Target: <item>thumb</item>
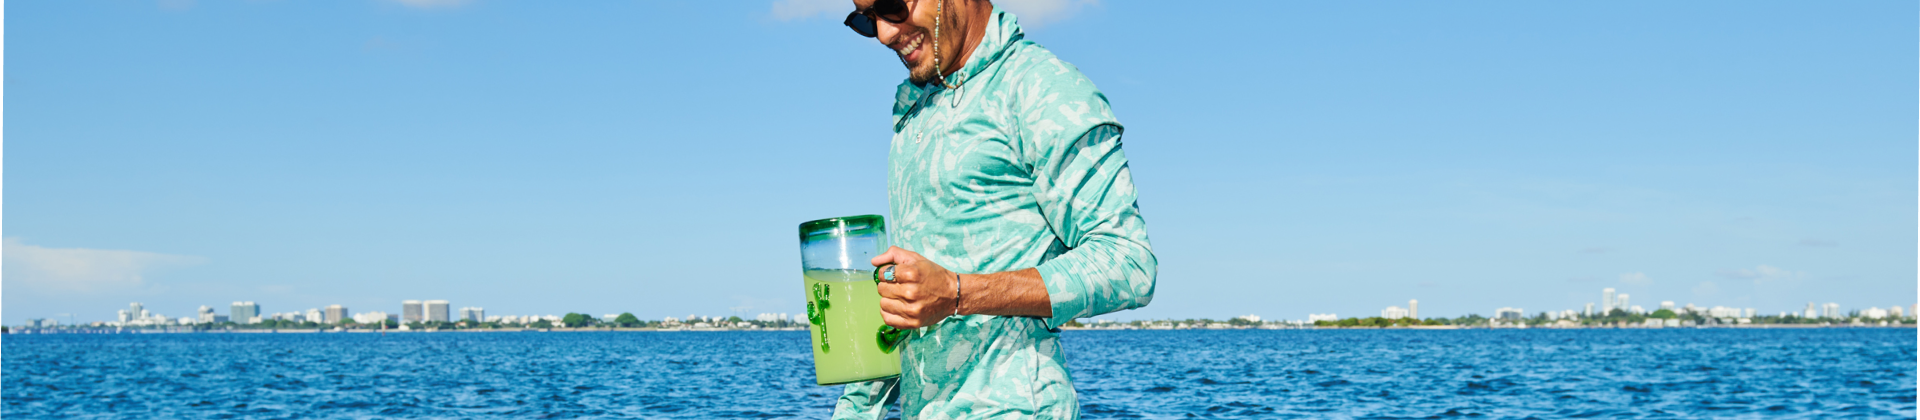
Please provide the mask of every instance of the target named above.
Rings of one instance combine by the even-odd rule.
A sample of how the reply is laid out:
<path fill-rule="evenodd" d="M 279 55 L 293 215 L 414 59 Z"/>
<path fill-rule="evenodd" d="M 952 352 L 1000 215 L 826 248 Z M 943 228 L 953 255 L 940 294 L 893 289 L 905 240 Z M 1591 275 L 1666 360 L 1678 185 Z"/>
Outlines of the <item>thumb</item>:
<path fill-rule="evenodd" d="M 903 249 L 890 246 L 887 251 L 875 257 L 870 260 L 871 265 L 877 267 L 889 264 L 900 264 L 904 259 L 902 253 L 908 252 Z"/>

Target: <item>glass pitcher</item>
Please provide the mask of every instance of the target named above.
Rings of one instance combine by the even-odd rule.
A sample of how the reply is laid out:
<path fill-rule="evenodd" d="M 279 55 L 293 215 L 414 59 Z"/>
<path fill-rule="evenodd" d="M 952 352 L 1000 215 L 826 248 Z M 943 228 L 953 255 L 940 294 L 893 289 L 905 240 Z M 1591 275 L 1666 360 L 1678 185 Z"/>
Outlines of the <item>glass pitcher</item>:
<path fill-rule="evenodd" d="M 883 217 L 875 214 L 808 221 L 799 226 L 807 310 L 817 384 L 832 385 L 875 380 L 899 375 L 901 364 L 898 346 L 906 333 L 885 325 L 882 320 L 874 268 L 869 261 L 887 250 L 888 245 Z"/>

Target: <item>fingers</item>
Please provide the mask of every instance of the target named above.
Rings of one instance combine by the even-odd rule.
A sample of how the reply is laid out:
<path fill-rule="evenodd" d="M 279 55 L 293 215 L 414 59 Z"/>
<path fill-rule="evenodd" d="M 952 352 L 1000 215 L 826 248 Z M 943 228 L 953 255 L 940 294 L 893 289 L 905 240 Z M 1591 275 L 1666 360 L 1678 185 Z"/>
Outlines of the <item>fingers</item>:
<path fill-rule="evenodd" d="M 882 315 L 885 324 L 899 329 L 909 329 L 918 328 L 918 325 L 910 319 L 889 313 L 883 312 Z"/>
<path fill-rule="evenodd" d="M 921 270 L 915 266 L 896 264 L 891 267 L 893 276 L 891 281 L 887 280 L 881 277 L 879 283 L 883 288 L 890 284 L 894 285 L 913 284 L 917 284 L 922 277 L 920 274 Z M 885 275 L 876 273 L 876 277 Z"/>
<path fill-rule="evenodd" d="M 889 326 L 904 329 L 918 328 L 933 323 L 927 319 L 928 301 L 938 295 L 925 290 L 920 282 L 924 276 L 939 277 L 945 269 L 923 259 L 919 254 L 897 247 L 889 247 L 886 252 L 871 259 L 870 263 L 877 267 L 893 264 L 893 280 L 878 282 L 877 291 L 881 298 L 882 320 Z"/>
<path fill-rule="evenodd" d="M 880 296 L 885 299 L 899 300 L 909 302 L 914 302 L 922 299 L 925 294 L 921 291 L 919 285 L 903 280 L 899 282 L 880 282 L 877 286 L 877 290 Z M 897 273 L 895 279 L 899 279 Z"/>
<path fill-rule="evenodd" d="M 919 305 L 912 305 L 900 300 L 892 299 L 882 299 L 880 303 L 883 320 L 887 325 L 903 329 L 917 328 L 922 326 L 919 317 L 921 311 L 917 309 Z"/>
<path fill-rule="evenodd" d="M 877 288 L 878 294 L 884 299 L 901 299 L 902 290 L 903 286 L 897 283 L 883 281 L 878 283 Z"/>
<path fill-rule="evenodd" d="M 893 282 L 899 284 L 913 284 L 918 283 L 919 277 L 919 270 L 915 267 L 911 265 L 896 265 L 894 269 L 894 278 Z"/>
<path fill-rule="evenodd" d="M 887 264 L 891 264 L 904 265 L 905 257 L 914 253 L 898 247 L 889 247 L 887 251 L 871 259 L 870 262 L 873 266 L 878 267 Z"/>

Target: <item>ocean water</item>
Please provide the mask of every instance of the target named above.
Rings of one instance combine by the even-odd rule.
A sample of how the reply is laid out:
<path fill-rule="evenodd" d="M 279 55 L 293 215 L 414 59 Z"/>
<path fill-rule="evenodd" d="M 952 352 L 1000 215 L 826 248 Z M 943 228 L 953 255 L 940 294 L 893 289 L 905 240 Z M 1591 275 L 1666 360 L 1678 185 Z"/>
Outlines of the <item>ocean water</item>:
<path fill-rule="evenodd" d="M 1384 330 L 1068 331 L 1062 335 L 1085 418 L 1914 418 L 1916 389 L 1916 330 L 1863 328 L 1804 330 L 1536 330 L 1388 331 Z M 840 388 L 814 386 L 805 332 L 529 333 L 301 334 L 7 335 L 0 344 L 0 418 L 824 418 Z"/>

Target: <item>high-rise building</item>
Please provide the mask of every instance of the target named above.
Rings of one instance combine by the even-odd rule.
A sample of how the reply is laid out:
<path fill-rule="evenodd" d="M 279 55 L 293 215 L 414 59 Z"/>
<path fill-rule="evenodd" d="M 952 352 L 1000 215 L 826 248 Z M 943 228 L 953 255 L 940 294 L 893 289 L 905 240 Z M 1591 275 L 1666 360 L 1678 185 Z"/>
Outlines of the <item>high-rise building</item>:
<path fill-rule="evenodd" d="M 230 319 L 237 323 L 251 323 L 253 319 L 260 316 L 259 306 L 251 301 L 236 301 L 231 305 L 230 312 Z"/>
<path fill-rule="evenodd" d="M 1826 318 L 1831 318 L 1836 319 L 1841 317 L 1840 309 L 1838 303 L 1827 303 L 1823 308 L 1822 315 Z"/>
<path fill-rule="evenodd" d="M 1408 311 L 1407 309 L 1394 306 L 1390 306 L 1384 309 L 1383 309 L 1380 316 L 1387 319 L 1399 319 L 1408 317 Z"/>
<path fill-rule="evenodd" d="M 464 307 L 460 309 L 460 319 L 463 320 L 475 322 L 482 322 L 485 318 L 484 309 L 479 307 Z"/>
<path fill-rule="evenodd" d="M 134 302 L 129 305 L 129 313 L 133 319 L 144 319 L 148 318 L 148 314 L 141 303 L 137 302 Z"/>
<path fill-rule="evenodd" d="M 442 300 L 429 300 L 424 302 L 424 308 L 427 321 L 451 322 L 448 301 Z"/>
<path fill-rule="evenodd" d="M 1602 294 L 1601 307 L 1603 312 L 1609 313 L 1614 309 L 1621 306 L 1616 304 L 1615 299 L 1616 290 L 1612 288 L 1604 288 Z"/>
<path fill-rule="evenodd" d="M 1417 298 L 1409 301 L 1409 311 L 1408 318 L 1419 319 L 1418 304 Z"/>
<path fill-rule="evenodd" d="M 1806 306 L 1802 314 L 1802 317 L 1807 318 L 1819 318 L 1819 313 L 1816 304 L 1810 301 Z"/>
<path fill-rule="evenodd" d="M 1736 318 L 1740 316 L 1740 309 L 1716 306 L 1706 310 L 1708 316 L 1715 318 Z"/>
<path fill-rule="evenodd" d="M 325 311 L 324 317 L 326 323 L 337 323 L 350 318 L 347 308 L 340 305 L 329 305 Z"/>
<path fill-rule="evenodd" d="M 203 305 L 198 308 L 196 321 L 199 323 L 212 323 L 216 322 L 215 317 L 215 311 L 209 306 Z"/>
<path fill-rule="evenodd" d="M 1594 311 L 1595 307 L 1595 303 L 1587 303 L 1584 308 L 1584 312 L 1583 316 L 1591 318 L 1591 317 L 1595 316 Z"/>
<path fill-rule="evenodd" d="M 402 303 L 403 307 L 402 312 L 402 322 L 409 323 L 414 323 L 421 322 L 426 320 L 425 315 L 421 301 L 415 300 L 404 300 Z"/>
<path fill-rule="evenodd" d="M 1746 308 L 1744 311 L 1744 318 L 1753 318 L 1757 315 L 1755 308 Z"/>
<path fill-rule="evenodd" d="M 1904 312 L 1902 307 L 1896 305 L 1889 308 L 1890 315 L 1895 318 L 1904 318 L 1905 316 Z"/>
<path fill-rule="evenodd" d="M 1524 319 L 1524 311 L 1519 308 L 1502 307 L 1495 310 L 1495 319 L 1511 322 L 1516 322 Z"/>
<path fill-rule="evenodd" d="M 117 318 L 118 322 L 123 323 L 127 323 L 132 321 L 132 317 L 127 310 L 123 309 L 118 311 Z"/>
<path fill-rule="evenodd" d="M 1630 310 L 1631 306 L 1629 302 L 1630 300 L 1630 295 L 1625 293 L 1621 293 L 1616 295 L 1616 306 L 1623 310 Z"/>

